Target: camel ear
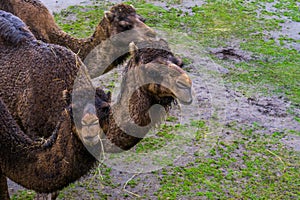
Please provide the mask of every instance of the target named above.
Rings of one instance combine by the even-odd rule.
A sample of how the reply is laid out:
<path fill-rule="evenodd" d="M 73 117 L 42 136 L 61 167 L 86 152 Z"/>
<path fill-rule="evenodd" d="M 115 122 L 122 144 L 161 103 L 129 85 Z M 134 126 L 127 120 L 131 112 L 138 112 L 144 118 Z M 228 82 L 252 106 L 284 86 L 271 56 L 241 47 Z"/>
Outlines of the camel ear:
<path fill-rule="evenodd" d="M 108 11 L 105 11 L 104 14 L 105 18 L 109 21 L 112 22 L 113 21 L 115 16 L 112 12 Z"/>
<path fill-rule="evenodd" d="M 138 47 L 136 46 L 134 42 L 131 42 L 129 45 L 129 51 L 131 56 L 134 56 L 137 51 L 138 51 Z"/>
<path fill-rule="evenodd" d="M 130 54 L 132 57 L 135 63 L 139 63 L 140 59 L 137 55 L 136 57 L 136 54 L 138 50 L 138 48 L 134 42 L 131 42 L 129 45 L 129 50 Z"/>
<path fill-rule="evenodd" d="M 63 97 L 63 98 L 66 104 L 69 105 L 70 105 L 72 100 L 71 101 L 72 98 L 70 93 L 66 88 L 65 91 L 64 89 L 62 93 Z"/>
<path fill-rule="evenodd" d="M 168 46 L 168 42 L 165 40 L 161 38 L 160 38 L 159 42 L 165 46 Z"/>

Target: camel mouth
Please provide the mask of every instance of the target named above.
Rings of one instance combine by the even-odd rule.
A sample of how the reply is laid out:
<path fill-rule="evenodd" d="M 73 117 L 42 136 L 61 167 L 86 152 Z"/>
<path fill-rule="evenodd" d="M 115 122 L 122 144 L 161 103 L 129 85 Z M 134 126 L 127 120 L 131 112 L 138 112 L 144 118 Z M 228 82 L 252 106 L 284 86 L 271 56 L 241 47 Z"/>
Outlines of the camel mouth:
<path fill-rule="evenodd" d="M 179 99 L 179 102 L 184 105 L 188 105 L 192 104 L 193 100 L 192 98 L 188 101 L 183 101 Z"/>
<path fill-rule="evenodd" d="M 83 140 L 84 144 L 88 145 L 89 146 L 93 146 L 97 144 L 98 144 L 99 140 L 99 139 L 98 135 L 94 136 L 89 136 L 83 137 Z"/>
<path fill-rule="evenodd" d="M 189 105 L 193 102 L 193 98 L 191 88 L 184 88 L 186 89 L 181 89 L 174 92 L 174 98 L 178 99 L 179 102 L 184 105 Z"/>
<path fill-rule="evenodd" d="M 188 105 L 192 104 L 193 100 L 193 99 L 190 88 L 187 89 L 183 90 L 182 90 L 178 92 L 173 92 L 170 94 L 165 94 L 160 96 L 162 102 L 167 102 L 174 101 L 178 100 L 179 102 L 180 103 L 184 105 Z"/>

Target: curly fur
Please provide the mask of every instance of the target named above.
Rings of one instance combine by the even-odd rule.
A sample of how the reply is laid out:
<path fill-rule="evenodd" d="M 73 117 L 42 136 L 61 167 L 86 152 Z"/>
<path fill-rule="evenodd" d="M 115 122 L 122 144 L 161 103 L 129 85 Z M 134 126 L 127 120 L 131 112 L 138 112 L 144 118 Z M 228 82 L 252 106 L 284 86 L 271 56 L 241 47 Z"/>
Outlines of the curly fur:
<path fill-rule="evenodd" d="M 0 29 L 0 35 L 10 34 L 5 30 L 17 30 L 7 37 L 3 37 L 4 43 L 0 43 L 0 121 L 0 199 L 8 199 L 6 176 L 25 187 L 43 193 L 59 190 L 83 176 L 95 165 L 96 159 L 88 152 L 79 138 L 75 129 L 72 116 L 66 107 L 66 103 L 70 103 L 63 94 L 64 90 L 72 91 L 75 78 L 81 69 L 81 75 L 86 75 L 84 66 L 74 53 L 66 48 L 37 41 L 28 30 L 21 28 L 25 26 L 20 19 L 0 10 L 0 20 L 4 29 Z M 81 82 L 84 90 L 93 88 L 88 76 L 83 76 Z M 10 38 L 19 38 L 18 33 L 26 42 L 19 45 L 18 41 Z M 41 138 L 49 138 L 41 141 Z"/>
<path fill-rule="evenodd" d="M 0 9 L 10 12 L 22 19 L 28 26 L 37 39 L 48 43 L 57 44 L 69 48 L 83 60 L 84 60 L 91 51 L 100 45 L 106 40 L 112 36 L 117 34 L 137 27 L 143 29 L 143 33 L 136 33 L 136 40 L 139 37 L 145 38 L 151 35 L 151 37 L 155 34 L 153 30 L 143 23 L 144 19 L 136 13 L 135 9 L 132 6 L 123 4 L 118 4 L 112 7 L 99 23 L 91 36 L 87 38 L 77 38 L 73 37 L 62 30 L 59 27 L 55 22 L 54 18 L 44 4 L 38 0 L 0 0 Z M 126 60 L 128 55 L 125 55 L 113 61 L 109 60 L 105 61 L 106 65 L 103 67 L 109 66 L 104 72 L 105 73 L 122 63 Z M 105 53 L 112 55 L 117 55 L 118 46 L 112 46 L 105 48 Z M 101 70 L 91 68 L 89 70 L 92 77 L 100 76 L 103 72 Z M 108 57 L 102 56 L 102 59 L 110 59 Z M 127 42 L 128 44 L 132 41 L 130 37 Z M 95 68 L 99 68 L 100 60 Z"/>
<path fill-rule="evenodd" d="M 0 30 L 1 28 L 0 36 L 1 40 L 6 42 L 12 45 L 19 45 L 25 42 L 27 42 L 33 40 L 34 38 L 33 34 L 29 31 L 24 23 L 16 18 L 16 17 L 6 12 L 2 11 L 0 11 Z"/>

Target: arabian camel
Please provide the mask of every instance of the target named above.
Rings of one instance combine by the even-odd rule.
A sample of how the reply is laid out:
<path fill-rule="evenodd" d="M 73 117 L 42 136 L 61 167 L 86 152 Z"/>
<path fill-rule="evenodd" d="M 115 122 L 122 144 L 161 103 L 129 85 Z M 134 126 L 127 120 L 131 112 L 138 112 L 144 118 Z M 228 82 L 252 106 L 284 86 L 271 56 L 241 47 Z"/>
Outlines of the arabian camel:
<path fill-rule="evenodd" d="M 159 104 L 168 111 L 175 99 L 187 104 L 192 100 L 191 93 L 191 81 L 185 72 L 178 66 L 180 62 L 167 50 L 144 49 L 138 50 L 135 45 L 131 44 L 132 58 L 124 71 L 124 77 L 122 83 L 122 89 L 116 104 L 110 106 L 110 96 L 99 89 L 95 92 L 89 78 L 86 74 L 84 66 L 74 53 L 63 47 L 44 43 L 36 39 L 20 19 L 4 11 L 0 11 L 0 73 L 1 77 L 0 84 L 0 199 L 9 199 L 7 188 L 6 177 L 27 188 L 42 193 L 50 193 L 60 190 L 89 172 L 97 162 L 96 158 L 92 156 L 82 142 L 93 137 L 86 138 L 85 129 L 76 127 L 74 123 L 76 117 L 71 112 L 77 105 L 87 108 L 90 103 L 95 103 L 95 109 L 84 109 L 79 119 L 85 119 L 89 114 L 93 122 L 98 119 L 105 135 L 104 150 L 110 152 L 117 152 L 121 150 L 127 150 L 137 144 L 152 126 L 161 120 L 161 116 L 156 116 L 148 112 L 152 105 Z M 70 98 L 66 98 L 65 92 L 86 95 L 88 90 L 94 90 L 91 94 L 96 96 L 95 102 L 71 102 Z M 133 132 L 124 132 L 127 128 L 140 126 L 147 126 L 138 136 Z M 79 82 L 83 85 L 80 89 L 73 88 L 74 79 L 81 70 Z M 142 80 L 146 80 L 150 83 L 133 90 L 132 86 Z M 162 85 L 156 83 L 157 76 Z M 125 116 L 120 122 L 119 116 Z M 40 137 L 44 137 L 44 140 L 36 140 Z M 163 42 L 159 41 L 163 45 L 167 45 Z M 128 94 L 132 94 L 131 98 Z"/>
<path fill-rule="evenodd" d="M 93 78 L 109 71 L 122 62 L 127 58 L 127 54 L 121 56 L 117 58 L 110 59 L 110 55 L 118 55 L 117 50 L 120 43 L 125 42 L 127 47 L 130 42 L 155 37 L 155 33 L 151 28 L 144 24 L 144 20 L 141 16 L 137 14 L 135 9 L 131 5 L 119 4 L 111 7 L 110 11 L 106 11 L 103 18 L 97 26 L 92 36 L 80 39 L 74 37 L 68 34 L 58 27 L 53 16 L 42 2 L 38 0 L 0 0 L 0 9 L 11 13 L 19 17 L 26 24 L 37 39 L 48 43 L 57 44 L 69 48 L 75 53 L 84 61 L 90 52 L 97 47 L 97 48 L 101 48 L 101 43 L 118 34 L 124 32 L 129 31 L 130 33 L 126 35 L 122 34 L 118 37 L 123 41 L 119 41 L 117 45 L 112 45 L 108 48 L 106 44 L 105 50 L 101 50 L 102 56 L 101 54 L 102 59 L 107 59 L 105 62 L 101 59 L 101 63 L 105 66 L 94 66 L 94 68 L 87 66 L 91 77 Z M 103 53 L 108 55 L 104 58 Z"/>

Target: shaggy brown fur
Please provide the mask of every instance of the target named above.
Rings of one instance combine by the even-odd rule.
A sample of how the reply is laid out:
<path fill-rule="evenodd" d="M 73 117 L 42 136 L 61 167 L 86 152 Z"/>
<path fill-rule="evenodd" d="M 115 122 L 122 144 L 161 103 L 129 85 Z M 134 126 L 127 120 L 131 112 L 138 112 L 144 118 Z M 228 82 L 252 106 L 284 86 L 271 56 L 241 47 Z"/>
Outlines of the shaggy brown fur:
<path fill-rule="evenodd" d="M 6 180 L 5 176 L 25 187 L 43 193 L 53 192 L 61 189 L 85 174 L 93 167 L 96 162 L 96 160 L 86 149 L 76 134 L 69 110 L 63 111 L 56 130 L 54 130 L 53 135 L 58 137 L 51 137 L 48 142 L 43 143 L 34 141 L 27 136 L 18 126 L 1 99 L 0 100 L 0 184 L 0 199 L 2 200 L 9 199 L 7 189 Z"/>
<path fill-rule="evenodd" d="M 61 95 L 64 90 L 72 91 L 74 80 L 78 74 L 81 76 L 80 81 L 84 95 L 90 90 L 94 92 L 90 79 L 86 75 L 84 66 L 74 53 L 63 47 L 44 43 L 36 40 L 20 19 L 4 11 L 0 11 L 0 76 L 0 96 L 1 100 L 0 111 L 0 179 L 0 199 L 8 199 L 6 176 L 25 187 L 40 192 L 46 193 L 58 190 L 79 178 L 90 170 L 97 160 L 87 151 L 79 138 L 72 122 L 72 117 L 64 111 L 66 102 L 71 103 L 71 96 Z M 49 138 L 45 143 L 40 137 Z"/>
<path fill-rule="evenodd" d="M 104 17 L 97 26 L 93 35 L 87 38 L 79 39 L 73 37 L 61 30 L 55 22 L 53 17 L 45 6 L 38 0 L 0 0 L 0 9 L 12 13 L 22 19 L 30 29 L 37 39 L 44 41 L 44 42 L 56 44 L 70 48 L 74 53 L 78 53 L 79 56 L 83 61 L 89 53 L 98 45 L 103 41 L 116 34 L 129 30 L 138 30 L 131 33 L 132 38 L 126 38 L 127 42 L 127 46 L 132 41 L 149 37 L 147 36 L 153 37 L 155 34 L 153 30 L 143 23 L 144 19 L 136 13 L 135 9 L 129 5 L 121 4 L 116 5 L 111 8 L 110 11 L 106 12 Z M 122 56 L 111 65 L 110 61 L 106 62 L 111 66 L 100 66 L 103 68 L 109 67 L 103 72 L 107 72 L 125 60 L 127 56 Z M 101 70 L 91 69 L 90 73 L 92 77 L 98 76 Z M 115 54 L 114 51 L 117 47 L 113 47 L 106 50 L 108 54 Z"/>
<path fill-rule="evenodd" d="M 72 92 L 74 80 L 79 70 L 85 70 L 83 64 L 73 53 L 62 47 L 38 42 L 19 19 L 6 12 L 0 11 L 0 40 L 0 101 L 0 199 L 8 199 L 6 176 L 25 187 L 43 193 L 47 193 L 59 190 L 88 172 L 93 166 L 96 160 L 86 149 L 79 138 L 85 137 L 84 129 L 76 129 L 74 122 L 79 120 L 70 115 L 71 110 L 65 108 L 66 104 L 71 104 L 70 95 L 61 95 L 66 90 Z M 160 121 L 163 112 L 152 113 L 148 110 L 155 104 L 160 104 L 167 110 L 176 97 L 188 104 L 191 100 L 191 81 L 184 71 L 171 61 L 176 60 L 172 53 L 165 50 L 149 59 L 149 49 L 138 49 L 131 45 L 132 58 L 125 70 L 125 75 L 122 84 L 122 92 L 116 104 L 109 108 L 110 96 L 97 89 L 96 96 L 96 109 L 91 108 L 86 102 L 79 102 L 79 106 L 83 107 L 83 114 L 79 118 L 85 119 L 87 113 L 92 121 L 97 118 L 101 119 L 100 124 L 104 122 L 106 139 L 104 143 L 104 150 L 111 152 L 129 149 L 139 142 L 152 126 Z M 158 74 L 162 76 L 161 83 L 166 83 L 173 86 L 169 88 L 151 83 L 138 88 L 134 87 L 139 81 L 147 78 L 156 79 L 151 74 Z M 83 95 L 92 88 L 90 80 L 82 71 L 80 82 L 82 86 Z M 159 74 L 165 69 L 178 72 L 170 74 Z M 49 138 L 45 141 L 35 141 L 40 135 Z M 147 127 L 140 132 L 135 125 Z M 147 58 L 149 62 L 143 65 L 143 60 Z M 127 130 L 137 130 L 132 132 Z"/>
<path fill-rule="evenodd" d="M 76 180 L 89 171 L 97 160 L 89 154 L 80 140 L 76 135 L 69 116 L 64 114 L 65 100 L 62 93 L 65 89 L 72 91 L 74 80 L 79 71 L 81 76 L 85 70 L 84 66 L 74 53 L 63 47 L 47 44 L 36 40 L 33 35 L 26 27 L 24 23 L 18 18 L 4 11 L 0 11 L 0 77 L 1 75 L 0 84 L 1 110 L 0 157 L 0 199 L 7 199 L 8 194 L 5 175 L 6 176 L 25 187 L 41 192 L 51 192 L 61 188 Z M 90 80 L 88 76 L 83 76 L 81 82 L 84 89 L 93 89 Z M 41 146 L 35 147 L 41 143 L 36 142 L 40 137 L 51 138 Z M 61 125 L 57 128 L 59 120 Z"/>
<path fill-rule="evenodd" d="M 64 111 L 60 114 L 60 118 L 57 123 L 56 127 L 47 140 L 41 141 L 35 141 L 28 137 L 20 128 L 13 118 L 0 97 L 0 199 L 3 200 L 9 199 L 6 181 L 6 176 L 24 187 L 43 193 L 52 193 L 52 200 L 58 195 L 58 192 L 52 192 L 59 190 L 78 179 L 89 172 L 95 165 L 97 161 L 87 150 L 82 142 L 75 126 L 69 97 Z M 97 119 L 95 110 L 89 110 L 89 103 L 84 109 L 82 118 L 86 118 L 87 115 Z M 96 97 L 97 102 L 101 102 L 105 103 Z M 46 196 L 38 194 L 42 198 Z M 100 108 L 103 105 L 98 104 Z"/>
<path fill-rule="evenodd" d="M 55 127 L 59 116 L 63 109 L 64 101 L 62 95 L 62 91 L 66 89 L 71 92 L 74 81 L 78 73 L 85 69 L 79 58 L 72 52 L 65 48 L 56 45 L 48 44 L 35 40 L 33 35 L 27 30 L 25 25 L 17 18 L 8 13 L 2 11 L 0 15 L 0 37 L 3 42 L 0 42 L 0 76 L 2 77 L 0 81 L 0 95 L 2 99 L 7 106 L 13 116 L 17 121 L 21 129 L 31 137 L 49 137 L 49 135 Z M 82 79 L 88 87 L 93 87 L 88 76 Z"/>

